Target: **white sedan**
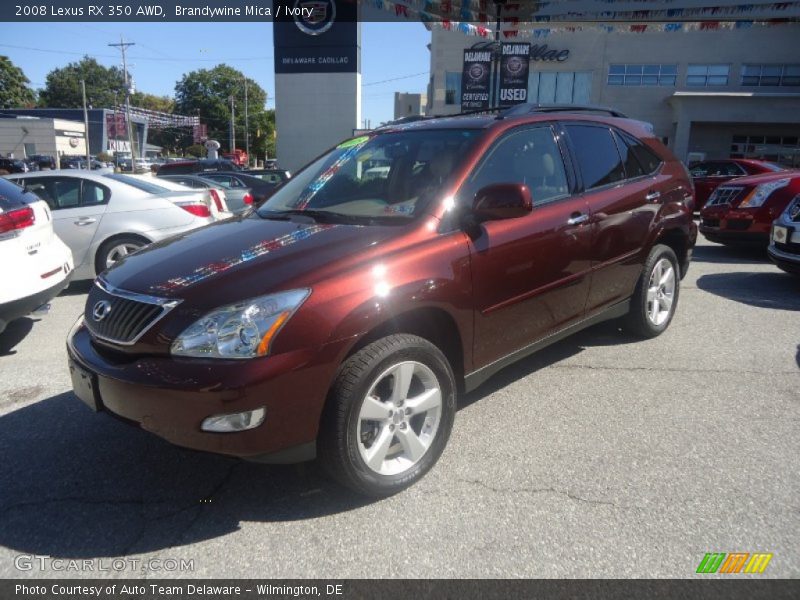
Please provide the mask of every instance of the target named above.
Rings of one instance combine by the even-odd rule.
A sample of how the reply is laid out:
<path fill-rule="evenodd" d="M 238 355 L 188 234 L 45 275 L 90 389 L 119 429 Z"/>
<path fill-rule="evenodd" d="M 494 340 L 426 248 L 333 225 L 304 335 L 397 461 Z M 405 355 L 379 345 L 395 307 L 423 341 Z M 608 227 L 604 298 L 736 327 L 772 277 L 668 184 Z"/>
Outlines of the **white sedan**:
<path fill-rule="evenodd" d="M 75 279 L 91 279 L 127 255 L 149 244 L 211 223 L 228 215 L 219 212 L 211 195 L 205 190 L 175 190 L 143 178 L 120 174 L 67 170 L 8 175 L 6 178 L 19 184 L 45 201 L 52 212 L 55 232 L 72 250 L 75 267 Z"/>
<path fill-rule="evenodd" d="M 4 330 L 8 322 L 37 310 L 43 310 L 49 307 L 48 302 L 68 284 L 73 271 L 72 254 L 67 246 L 55 235 L 50 211 L 46 203 L 35 196 L 0 178 L 0 279 L 3 283 L 0 287 L 0 333 Z"/>

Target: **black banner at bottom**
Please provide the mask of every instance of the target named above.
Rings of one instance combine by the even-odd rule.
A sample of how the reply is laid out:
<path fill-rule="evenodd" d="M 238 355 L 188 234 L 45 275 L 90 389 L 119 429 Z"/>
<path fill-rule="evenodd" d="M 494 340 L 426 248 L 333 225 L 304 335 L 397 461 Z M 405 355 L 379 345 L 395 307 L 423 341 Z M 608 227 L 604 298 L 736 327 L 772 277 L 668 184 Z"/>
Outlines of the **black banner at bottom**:
<path fill-rule="evenodd" d="M 349 600 L 362 599 L 400 600 L 451 599 L 528 599 L 605 598 L 736 599 L 793 600 L 800 597 L 800 580 L 748 579 L 680 580 L 493 580 L 489 579 L 461 580 L 244 580 L 183 579 L 165 580 L 104 580 L 72 579 L 50 580 L 0 580 L 0 595 L 1 599 L 62 600 L 96 599 L 107 600 L 196 600 L 202 598 L 255 600 L 308 599 L 317 598 Z"/>

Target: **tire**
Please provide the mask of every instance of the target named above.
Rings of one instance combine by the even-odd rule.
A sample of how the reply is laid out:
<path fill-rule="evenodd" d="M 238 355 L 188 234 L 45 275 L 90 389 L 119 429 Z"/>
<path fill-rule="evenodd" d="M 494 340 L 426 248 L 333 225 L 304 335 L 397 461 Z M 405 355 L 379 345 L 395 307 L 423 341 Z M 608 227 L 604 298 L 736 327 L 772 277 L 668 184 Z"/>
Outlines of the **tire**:
<path fill-rule="evenodd" d="M 330 476 L 341 484 L 367 496 L 382 497 L 394 494 L 413 484 L 427 473 L 441 456 L 451 432 L 455 415 L 456 387 L 453 372 L 445 356 L 437 347 L 423 338 L 406 334 L 396 334 L 379 339 L 355 353 L 344 362 L 332 387 L 323 414 L 318 442 L 318 457 L 323 467 Z"/>
<path fill-rule="evenodd" d="M 110 258 L 118 257 L 114 262 L 133 252 L 140 249 L 149 244 L 149 242 L 139 237 L 132 235 L 123 235 L 108 240 L 101 245 L 97 253 L 95 263 L 95 269 L 97 276 L 101 273 L 112 266 L 109 262 Z M 122 249 L 127 249 L 123 255 Z"/>
<path fill-rule="evenodd" d="M 631 300 L 630 311 L 626 318 L 626 329 L 644 338 L 653 338 L 664 332 L 670 324 L 678 303 L 680 287 L 680 269 L 677 258 L 673 250 L 667 246 L 659 244 L 653 247 L 645 263 L 634 294 Z M 657 303 L 652 303 L 655 298 Z"/>

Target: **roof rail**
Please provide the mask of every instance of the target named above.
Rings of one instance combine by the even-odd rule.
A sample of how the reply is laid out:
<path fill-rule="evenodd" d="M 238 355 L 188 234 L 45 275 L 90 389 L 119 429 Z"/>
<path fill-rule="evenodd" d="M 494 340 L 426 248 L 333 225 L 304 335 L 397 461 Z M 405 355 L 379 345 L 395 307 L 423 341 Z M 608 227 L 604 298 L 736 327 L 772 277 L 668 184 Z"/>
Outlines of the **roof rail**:
<path fill-rule="evenodd" d="M 629 118 L 625 114 L 614 109 L 607 107 L 591 105 L 580 105 L 538 104 L 528 103 L 514 106 L 507 109 L 499 114 L 496 118 L 499 120 L 511 117 L 539 113 L 564 112 L 586 112 L 606 114 L 610 116 L 621 118 Z"/>

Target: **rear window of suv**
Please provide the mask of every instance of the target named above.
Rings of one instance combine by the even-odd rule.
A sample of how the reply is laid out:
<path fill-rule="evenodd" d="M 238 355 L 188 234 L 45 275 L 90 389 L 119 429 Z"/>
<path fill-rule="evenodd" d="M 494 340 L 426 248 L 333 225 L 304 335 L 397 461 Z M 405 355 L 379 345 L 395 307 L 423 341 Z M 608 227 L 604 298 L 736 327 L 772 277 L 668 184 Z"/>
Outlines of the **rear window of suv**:
<path fill-rule="evenodd" d="M 625 172 L 620 155 L 609 128 L 597 125 L 567 124 L 565 128 L 570 138 L 582 176 L 584 186 L 587 190 L 611 184 L 625 179 Z"/>

